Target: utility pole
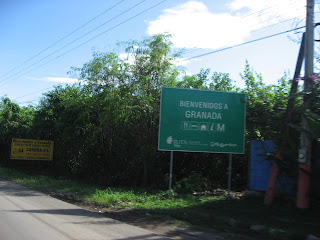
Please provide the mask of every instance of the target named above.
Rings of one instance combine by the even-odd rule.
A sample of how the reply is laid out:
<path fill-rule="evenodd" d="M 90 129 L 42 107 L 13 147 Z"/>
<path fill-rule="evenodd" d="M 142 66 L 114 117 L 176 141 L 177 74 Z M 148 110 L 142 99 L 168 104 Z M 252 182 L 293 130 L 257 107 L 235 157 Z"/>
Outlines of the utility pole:
<path fill-rule="evenodd" d="M 285 116 L 283 121 L 287 123 L 285 130 L 286 133 L 289 137 L 293 134 L 290 134 L 290 128 L 288 124 L 292 121 L 292 118 L 294 106 L 296 98 L 296 95 L 298 87 L 298 82 L 295 80 L 299 77 L 301 70 L 303 61 L 305 57 L 305 33 L 303 33 L 302 39 L 299 52 L 295 70 L 294 76 L 293 78 L 288 101 Z M 267 190 L 265 194 L 264 204 L 267 205 L 271 205 L 273 201 L 276 190 L 276 186 L 278 177 L 280 170 L 278 165 L 276 161 L 274 161 L 271 172 L 268 185 Z M 276 154 L 275 152 L 275 157 L 281 161 L 283 160 L 283 150 L 278 148 Z"/>
<path fill-rule="evenodd" d="M 299 167 L 297 199 L 297 207 L 303 209 L 309 208 L 309 197 L 310 183 L 311 161 L 311 141 L 304 130 L 301 134 L 299 154 Z M 303 103 L 303 114 L 310 108 L 311 102 L 310 98 L 307 93 L 311 91 L 312 87 L 312 79 L 309 77 L 313 75 L 314 47 L 314 0 L 307 0 L 306 15 L 306 23 L 305 62 L 304 92 Z M 303 115 L 302 118 L 302 129 L 309 130 L 308 122 Z"/>

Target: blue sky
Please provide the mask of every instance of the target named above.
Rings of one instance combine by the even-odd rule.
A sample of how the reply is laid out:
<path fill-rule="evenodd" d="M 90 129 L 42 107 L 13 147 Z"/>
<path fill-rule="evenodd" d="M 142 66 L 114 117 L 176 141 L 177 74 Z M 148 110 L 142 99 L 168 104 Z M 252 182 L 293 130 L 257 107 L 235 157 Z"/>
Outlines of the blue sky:
<path fill-rule="evenodd" d="M 228 73 L 239 86 L 243 86 L 239 74 L 243 70 L 247 59 L 254 70 L 261 74 L 267 84 L 276 84 L 278 79 L 283 76 L 284 71 L 289 71 L 292 76 L 296 62 L 299 46 L 296 41 L 300 39 L 303 29 L 217 53 L 185 61 L 185 59 L 202 54 L 292 29 L 305 25 L 306 1 L 302 0 L 196 0 L 192 1 L 180 0 L 90 0 L 0 0 L 0 96 L 6 95 L 20 105 L 37 104 L 42 94 L 57 85 L 75 82 L 67 74 L 71 67 L 80 67 L 92 58 L 93 51 L 112 51 L 116 49 L 116 43 L 120 41 L 140 40 L 144 37 L 157 33 L 170 32 L 173 36 L 172 40 L 174 47 L 190 49 L 177 64 L 183 65 L 187 74 L 194 74 L 199 72 L 201 68 L 209 68 L 213 71 Z M 317 3 L 314 11 L 319 12 Z M 319 20 L 317 12 L 314 21 Z M 76 31 L 74 31 L 88 22 L 88 24 Z M 319 38 L 317 29 L 314 35 Z"/>

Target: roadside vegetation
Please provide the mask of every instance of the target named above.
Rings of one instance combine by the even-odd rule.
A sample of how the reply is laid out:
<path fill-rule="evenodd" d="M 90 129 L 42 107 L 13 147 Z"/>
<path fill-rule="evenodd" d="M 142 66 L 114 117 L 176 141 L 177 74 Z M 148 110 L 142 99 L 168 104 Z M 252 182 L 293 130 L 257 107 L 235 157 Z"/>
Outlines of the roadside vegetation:
<path fill-rule="evenodd" d="M 250 140 L 275 140 L 283 131 L 285 124 L 283 120 L 289 96 L 291 81 L 289 75 L 285 73 L 278 81 L 277 85 L 265 85 L 262 76 L 254 71 L 247 61 L 241 74 L 243 88 L 238 88 L 227 73 L 212 72 L 208 69 L 202 69 L 198 74 L 188 75 L 180 68 L 172 63 L 182 52 L 172 52 L 169 35 L 155 35 L 139 42 L 133 41 L 121 44 L 118 51 L 127 53 L 121 55 L 114 52 L 102 53 L 95 52 L 92 59 L 81 67 L 72 67 L 69 74 L 79 79 L 79 83 L 62 87 L 57 85 L 54 90 L 46 92 L 38 105 L 21 107 L 4 95 L 0 101 L 0 165 L 9 166 L 11 138 L 41 139 L 54 141 L 54 160 L 52 164 L 42 163 L 24 163 L 20 161 L 10 161 L 10 167 L 35 169 L 39 172 L 52 175 L 85 180 L 93 183 L 113 186 L 142 187 L 152 187 L 156 189 L 164 189 L 168 186 L 167 182 L 169 170 L 170 154 L 157 150 L 161 86 L 246 93 L 246 149 L 244 155 L 234 155 L 232 186 L 236 189 L 244 189 L 247 183 Z M 174 185 L 192 175 L 203 180 L 202 188 L 227 187 L 228 154 L 185 153 L 175 153 L 174 160 Z M 300 125 L 301 96 L 297 96 L 291 124 Z M 290 142 L 297 145 L 299 132 L 295 129 L 295 138 Z M 318 91 L 319 83 L 315 83 L 315 90 Z M 317 101 L 313 101 L 317 110 Z"/>
<path fill-rule="evenodd" d="M 314 201 L 311 211 L 300 211 L 295 208 L 294 199 L 290 197 L 278 198 L 273 206 L 266 206 L 262 204 L 263 200 L 261 196 L 245 197 L 242 192 L 232 192 L 229 200 L 226 191 L 220 189 L 212 192 L 198 192 L 180 195 L 175 193 L 172 200 L 168 199 L 168 193 L 164 191 L 157 191 L 140 188 L 139 189 L 103 187 L 61 178 L 59 179 L 41 175 L 29 174 L 25 172 L 6 168 L 0 168 L 0 176 L 49 195 L 69 202 L 94 209 L 102 213 L 110 211 L 122 210 L 121 215 L 134 214 L 138 217 L 158 218 L 170 225 L 191 228 L 197 230 L 211 232 L 227 239 L 282 239 L 304 239 L 311 234 L 320 236 L 320 206 L 319 201 Z"/>
<path fill-rule="evenodd" d="M 225 194 L 216 194 L 217 189 L 225 189 L 228 181 L 228 154 L 189 153 L 177 152 L 174 157 L 174 200 L 167 199 L 167 192 L 170 154 L 157 150 L 161 86 L 244 93 L 246 94 L 246 113 L 245 154 L 233 156 L 232 183 L 233 190 L 242 191 L 247 188 L 250 140 L 271 140 L 288 143 L 284 148 L 284 163 L 280 167 L 290 176 L 296 179 L 298 171 L 298 161 L 299 137 L 302 130 L 300 126 L 301 115 L 304 114 L 310 123 L 311 131 L 307 132 L 313 140 L 312 163 L 319 159 L 320 120 L 320 86 L 318 74 L 314 74 L 312 91 L 308 93 L 312 100 L 311 111 L 302 113 L 302 93 L 294 94 L 294 106 L 289 123 L 284 120 L 292 83 L 298 81 L 285 72 L 276 85 L 266 85 L 261 74 L 255 72 L 248 62 L 244 63 L 244 70 L 240 74 L 243 87 L 239 88 L 227 73 L 212 72 L 208 69 L 202 69 L 198 74 L 187 75 L 183 68 L 175 66 L 174 62 L 184 51 L 173 52 L 169 35 L 155 35 L 140 41 L 132 41 L 120 44 L 118 51 L 103 53 L 95 52 L 92 59 L 81 67 L 72 67 L 69 74 L 79 79 L 79 83 L 65 86 L 56 86 L 54 90 L 44 93 L 38 105 L 21 106 L 4 95 L 0 100 L 0 167 L 0 176 L 58 197 L 75 202 L 112 208 L 118 208 L 167 217 L 191 226 L 214 229 L 225 235 L 232 234 L 236 231 L 244 235 L 249 234 L 252 239 L 295 239 L 290 234 L 318 233 L 320 219 L 316 219 L 319 202 L 312 206 L 316 209 L 300 213 L 290 204 L 280 200 L 278 205 L 270 207 L 262 206 L 262 199 L 245 199 L 241 197 L 228 201 Z M 10 160 L 10 149 L 12 138 L 38 139 L 54 141 L 54 158 L 52 162 Z M 252 224 L 261 224 L 267 226 L 262 231 L 254 232 L 248 230 Z M 319 168 L 314 167 L 311 175 L 318 176 Z M 286 130 L 288 125 L 292 126 L 289 136 Z M 258 238 L 253 234 L 260 234 Z"/>

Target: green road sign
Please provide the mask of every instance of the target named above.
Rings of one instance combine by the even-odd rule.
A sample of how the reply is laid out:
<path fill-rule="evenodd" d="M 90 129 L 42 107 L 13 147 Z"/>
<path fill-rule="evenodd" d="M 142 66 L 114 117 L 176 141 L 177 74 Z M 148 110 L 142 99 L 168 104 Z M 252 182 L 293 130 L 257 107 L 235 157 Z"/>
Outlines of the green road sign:
<path fill-rule="evenodd" d="M 162 87 L 158 148 L 159 150 L 168 151 L 210 152 L 223 153 L 244 153 L 245 115 L 245 94 L 222 92 L 203 90 L 197 90 Z"/>

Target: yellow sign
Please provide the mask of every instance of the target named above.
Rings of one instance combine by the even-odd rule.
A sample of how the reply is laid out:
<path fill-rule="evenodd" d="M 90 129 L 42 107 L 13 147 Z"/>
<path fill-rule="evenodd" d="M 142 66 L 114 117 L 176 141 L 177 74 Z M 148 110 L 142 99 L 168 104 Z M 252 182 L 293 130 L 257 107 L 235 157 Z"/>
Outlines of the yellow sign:
<path fill-rule="evenodd" d="M 21 139 L 13 138 L 12 140 L 11 153 L 11 159 L 26 160 L 35 160 L 52 161 L 53 159 L 53 152 L 54 142 L 52 141 L 45 140 L 41 140 Z"/>

